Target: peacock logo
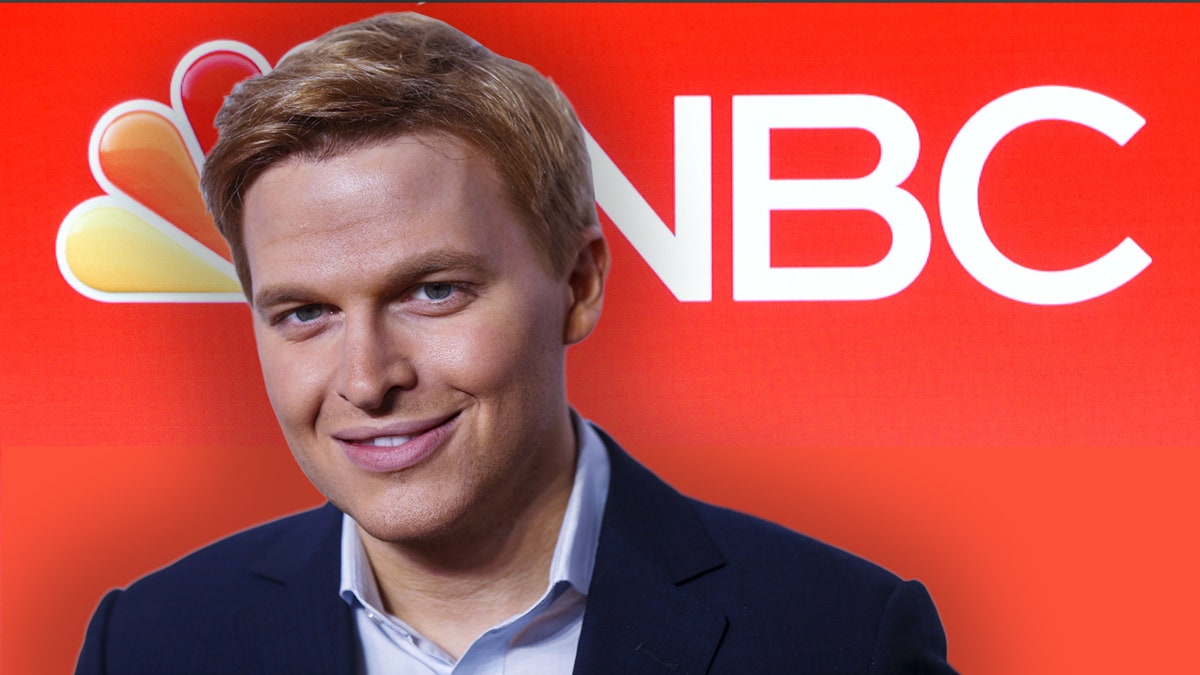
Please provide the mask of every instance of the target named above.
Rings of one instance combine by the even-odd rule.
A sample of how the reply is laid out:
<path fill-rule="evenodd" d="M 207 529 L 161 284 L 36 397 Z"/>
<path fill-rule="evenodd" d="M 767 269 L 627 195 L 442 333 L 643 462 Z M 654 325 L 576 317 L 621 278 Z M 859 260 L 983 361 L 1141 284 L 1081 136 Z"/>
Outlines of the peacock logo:
<path fill-rule="evenodd" d="M 238 81 L 270 71 L 269 63 L 256 50 L 239 42 L 223 40 L 206 43 L 188 52 L 175 68 L 170 87 L 170 107 L 153 100 L 131 100 L 118 104 L 100 117 L 89 140 L 88 156 L 91 173 L 106 195 L 86 199 L 69 212 L 59 229 L 55 251 L 60 272 L 71 287 L 88 298 L 109 302 L 235 302 L 244 300 L 228 248 L 206 212 L 199 187 L 199 173 L 204 157 L 218 137 L 211 123 L 224 98 Z"/>

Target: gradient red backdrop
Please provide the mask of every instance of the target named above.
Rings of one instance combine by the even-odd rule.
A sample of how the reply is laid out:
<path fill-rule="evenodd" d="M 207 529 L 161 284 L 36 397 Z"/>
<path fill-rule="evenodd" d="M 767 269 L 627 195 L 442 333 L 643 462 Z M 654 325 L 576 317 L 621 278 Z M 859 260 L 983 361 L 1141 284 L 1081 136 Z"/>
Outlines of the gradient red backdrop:
<path fill-rule="evenodd" d="M 500 53 L 534 64 L 560 85 L 597 141 L 666 223 L 674 223 L 673 98 L 682 94 L 712 97 L 712 301 L 680 303 L 605 215 L 616 263 L 598 332 L 569 355 L 572 402 L 653 469 L 686 493 L 764 516 L 853 551 L 929 585 L 947 628 L 951 660 L 965 674 L 1179 672 L 1189 670 L 1200 590 L 1196 536 L 1200 385 L 1200 198 L 1200 7 L 1189 5 L 90 5 L 3 5 L 0 194 L 6 228 L 0 281 L 9 307 L 0 335 L 5 360 L 0 419 L 0 666 L 10 674 L 69 672 L 91 612 L 101 595 L 222 535 L 321 502 L 287 452 L 263 391 L 244 304 L 108 303 L 88 299 L 67 285 L 55 261 L 55 236 L 69 210 L 102 191 L 90 171 L 86 151 L 91 130 L 105 110 L 131 98 L 168 102 L 171 74 L 184 53 L 206 41 L 231 38 L 252 46 L 273 63 L 289 48 L 340 23 L 404 7 L 447 20 Z M 855 302 L 735 302 L 732 295 L 732 96 L 771 94 L 871 94 L 906 110 L 920 133 L 920 159 L 904 187 L 920 200 L 933 226 L 929 262 L 914 283 L 890 298 Z M 987 290 L 964 269 L 947 244 L 938 208 L 938 183 L 948 146 L 969 117 L 1002 94 L 1038 85 L 1064 85 L 1098 92 L 1135 110 L 1147 123 L 1123 148 L 1083 125 L 1044 121 L 1017 129 L 995 149 L 982 176 L 979 204 L 990 236 L 1009 257 L 1032 268 L 1063 269 L 1089 262 L 1130 236 L 1154 261 L 1129 283 L 1090 301 L 1056 306 L 1027 305 Z M 779 214 L 773 219 L 773 265 L 870 264 L 892 243 L 882 219 L 865 213 Z M 772 173 L 784 177 L 852 176 L 872 169 L 881 150 L 870 136 L 848 132 L 788 132 L 772 139 Z"/>

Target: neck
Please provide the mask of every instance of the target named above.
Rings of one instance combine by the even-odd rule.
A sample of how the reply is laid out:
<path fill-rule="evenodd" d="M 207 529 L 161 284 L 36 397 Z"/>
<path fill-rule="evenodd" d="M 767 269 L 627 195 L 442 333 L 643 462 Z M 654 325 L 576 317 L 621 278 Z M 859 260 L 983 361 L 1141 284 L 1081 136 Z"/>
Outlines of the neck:
<path fill-rule="evenodd" d="M 573 484 L 576 455 L 573 431 L 565 450 L 549 460 L 541 481 L 512 492 L 519 505 L 504 517 L 479 517 L 439 536 L 418 541 L 392 542 L 377 540 L 359 526 L 358 530 L 374 573 L 386 611 L 400 618 L 455 658 L 459 658 L 475 638 L 494 625 L 531 607 L 545 592 L 554 551 Z"/>

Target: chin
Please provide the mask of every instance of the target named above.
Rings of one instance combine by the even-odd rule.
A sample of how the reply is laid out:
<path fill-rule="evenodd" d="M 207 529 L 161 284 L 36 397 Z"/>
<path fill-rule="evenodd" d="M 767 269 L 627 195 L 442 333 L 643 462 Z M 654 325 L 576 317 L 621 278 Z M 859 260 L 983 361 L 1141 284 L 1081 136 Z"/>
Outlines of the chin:
<path fill-rule="evenodd" d="M 343 505 L 334 500 L 334 504 L 352 517 L 362 530 L 379 541 L 401 544 L 433 543 L 449 535 L 459 528 L 465 509 L 457 508 L 455 504 L 446 502 L 446 495 L 440 495 L 441 499 L 413 498 L 418 496 L 410 493 L 403 499 L 391 499 Z"/>

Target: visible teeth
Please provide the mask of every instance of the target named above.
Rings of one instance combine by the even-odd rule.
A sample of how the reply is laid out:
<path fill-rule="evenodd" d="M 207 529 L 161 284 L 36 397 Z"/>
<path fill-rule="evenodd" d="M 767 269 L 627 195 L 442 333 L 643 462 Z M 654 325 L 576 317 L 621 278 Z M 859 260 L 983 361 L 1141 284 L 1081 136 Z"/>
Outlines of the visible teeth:
<path fill-rule="evenodd" d="M 371 444 L 376 447 L 393 447 L 401 445 L 411 440 L 412 436 L 388 436 L 386 437 L 377 437 L 373 439 Z"/>

